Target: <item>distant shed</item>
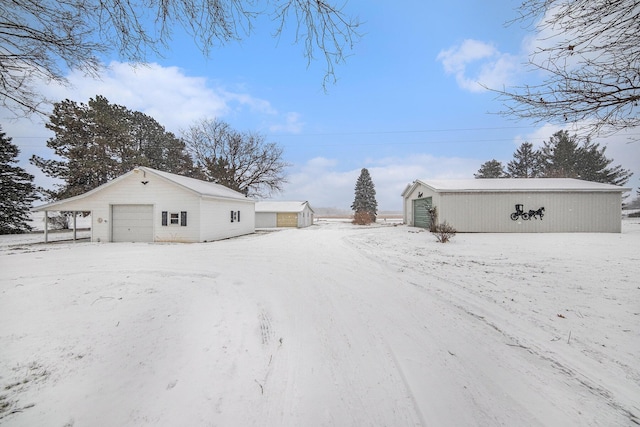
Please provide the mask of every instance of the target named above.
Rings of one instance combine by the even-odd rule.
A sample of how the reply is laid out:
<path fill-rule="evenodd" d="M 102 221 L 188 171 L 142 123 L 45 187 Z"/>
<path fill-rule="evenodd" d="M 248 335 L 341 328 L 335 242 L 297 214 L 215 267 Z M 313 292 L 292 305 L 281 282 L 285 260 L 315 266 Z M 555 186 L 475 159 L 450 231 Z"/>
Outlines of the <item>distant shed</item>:
<path fill-rule="evenodd" d="M 314 212 L 310 205 L 307 201 L 258 201 L 255 205 L 256 228 L 296 227 L 299 228 L 307 227 L 313 224 Z"/>
<path fill-rule="evenodd" d="M 621 232 L 621 215 L 622 193 L 631 189 L 618 186 L 574 179 L 534 178 L 514 178 L 507 179 L 433 180 L 417 180 L 407 186 L 403 192 L 403 222 L 409 225 L 428 228 L 432 221 L 446 222 L 460 232 Z"/>

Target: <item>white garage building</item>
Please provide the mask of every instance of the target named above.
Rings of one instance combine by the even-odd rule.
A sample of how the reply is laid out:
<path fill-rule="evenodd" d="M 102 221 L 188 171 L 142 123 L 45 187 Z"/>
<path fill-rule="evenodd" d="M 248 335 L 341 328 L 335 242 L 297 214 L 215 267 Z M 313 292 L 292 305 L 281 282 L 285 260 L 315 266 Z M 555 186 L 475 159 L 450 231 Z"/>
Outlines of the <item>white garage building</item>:
<path fill-rule="evenodd" d="M 256 219 L 256 228 L 294 227 L 300 228 L 307 227 L 313 224 L 314 216 L 314 212 L 308 201 L 260 201 L 255 203 Z"/>
<path fill-rule="evenodd" d="M 35 212 L 45 212 L 45 223 L 48 211 L 91 212 L 91 241 L 96 242 L 202 242 L 222 239 L 255 232 L 255 201 L 235 191 L 221 185 L 143 167 L 139 167 L 84 194 L 34 208 Z M 47 228 L 45 224 L 45 241 Z"/>
<path fill-rule="evenodd" d="M 531 179 L 517 178 L 509 179 L 429 180 L 417 180 L 407 186 L 403 192 L 403 222 L 409 225 L 428 228 L 436 215 L 437 224 L 446 222 L 460 232 L 621 232 L 621 220 L 622 193 L 631 189 L 612 185 L 572 179 L 535 178 Z"/>

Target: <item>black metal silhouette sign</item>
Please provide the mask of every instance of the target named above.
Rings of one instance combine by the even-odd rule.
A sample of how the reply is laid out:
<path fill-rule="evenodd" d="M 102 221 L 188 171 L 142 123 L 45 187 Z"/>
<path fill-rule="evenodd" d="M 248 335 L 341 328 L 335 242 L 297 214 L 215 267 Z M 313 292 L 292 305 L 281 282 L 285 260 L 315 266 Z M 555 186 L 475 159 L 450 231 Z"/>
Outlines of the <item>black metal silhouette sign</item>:
<path fill-rule="evenodd" d="M 511 213 L 510 217 L 514 222 L 520 218 L 524 219 L 522 220 L 538 219 L 542 220 L 544 213 L 545 209 L 546 208 L 542 207 L 537 210 L 533 210 L 525 211 L 523 208 L 524 204 L 515 204 L 515 212 Z"/>

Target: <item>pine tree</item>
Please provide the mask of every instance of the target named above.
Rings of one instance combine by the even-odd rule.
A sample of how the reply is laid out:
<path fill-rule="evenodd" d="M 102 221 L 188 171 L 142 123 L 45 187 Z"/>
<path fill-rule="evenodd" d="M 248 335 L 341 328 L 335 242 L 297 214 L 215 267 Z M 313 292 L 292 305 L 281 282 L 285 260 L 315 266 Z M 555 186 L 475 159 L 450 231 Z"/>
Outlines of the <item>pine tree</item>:
<path fill-rule="evenodd" d="M 611 184 L 616 185 L 623 185 L 627 183 L 632 175 L 631 171 L 623 169 L 621 165 L 613 167 L 609 167 L 614 159 L 607 159 L 605 155 L 606 147 L 599 147 L 599 144 L 586 140 L 579 150 L 580 156 L 580 178 L 584 180 Z"/>
<path fill-rule="evenodd" d="M 366 224 L 376 221 L 377 213 L 377 202 L 375 196 L 376 194 L 375 187 L 368 170 L 363 168 L 357 180 L 355 188 L 355 196 L 354 201 L 351 206 L 351 208 L 355 213 L 355 223 Z"/>
<path fill-rule="evenodd" d="M 513 178 L 532 178 L 539 177 L 541 172 L 540 155 L 537 151 L 533 149 L 533 144 L 524 141 L 514 154 L 514 159 L 507 164 L 507 169 L 506 176 Z"/>
<path fill-rule="evenodd" d="M 58 159 L 47 159 L 37 156 L 32 156 L 31 163 L 39 167 L 47 176 L 62 179 L 65 183 L 57 190 L 46 191 L 50 198 L 56 200 L 63 199 L 87 192 L 129 171 L 137 166 L 147 166 L 168 172 L 189 175 L 193 168 L 193 163 L 186 150 L 185 143 L 168 131 L 152 118 L 141 113 L 132 111 L 123 106 L 112 104 L 103 96 L 97 96 L 86 104 L 68 100 L 56 103 L 46 126 L 55 133 L 55 137 L 51 138 L 47 141 L 47 146 L 53 150 Z"/>
<path fill-rule="evenodd" d="M 605 156 L 606 147 L 600 147 L 598 143 L 593 143 L 586 139 L 581 146 L 576 135 L 570 137 L 567 131 L 559 131 L 548 141 L 543 146 L 540 154 L 544 177 L 569 178 L 575 178 L 590 181 L 618 185 L 625 185 L 633 174 L 629 170 L 623 169 L 620 165 L 609 167 L 613 161 Z"/>
<path fill-rule="evenodd" d="M 504 178 L 505 176 L 504 168 L 501 162 L 494 159 L 483 163 L 478 171 L 474 176 L 476 179 L 493 178 Z"/>
<path fill-rule="evenodd" d="M 19 149 L 12 142 L 12 138 L 7 137 L 0 125 L 0 234 L 16 234 L 26 232 L 32 229 L 28 222 L 31 204 L 36 198 L 33 182 L 34 177 L 21 168 L 12 164 L 17 163 L 17 157 L 19 153 Z"/>
<path fill-rule="evenodd" d="M 549 140 L 544 142 L 540 152 L 540 156 L 543 176 L 550 178 L 579 178 L 580 174 L 579 172 L 580 168 L 579 163 L 580 159 L 579 152 L 579 144 L 576 136 L 569 136 L 568 131 L 558 131 Z"/>

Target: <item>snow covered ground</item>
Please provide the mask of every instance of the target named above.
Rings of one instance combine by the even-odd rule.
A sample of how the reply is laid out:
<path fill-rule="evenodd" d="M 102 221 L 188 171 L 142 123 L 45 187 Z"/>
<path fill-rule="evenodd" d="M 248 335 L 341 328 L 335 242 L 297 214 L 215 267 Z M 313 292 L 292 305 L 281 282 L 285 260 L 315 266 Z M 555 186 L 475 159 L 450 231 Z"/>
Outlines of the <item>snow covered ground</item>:
<path fill-rule="evenodd" d="M 342 221 L 320 221 L 310 228 L 261 232 L 239 238 L 204 244 L 30 243 L 24 237 L 4 237 L 0 249 L 0 425 L 13 426 L 617 426 L 640 424 L 640 219 L 624 219 L 622 234 L 457 234 L 449 244 L 438 244 L 430 233 L 391 223 L 361 228 Z"/>

